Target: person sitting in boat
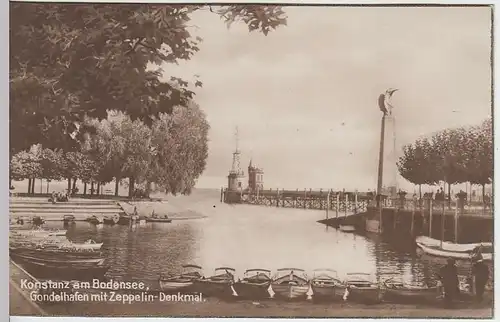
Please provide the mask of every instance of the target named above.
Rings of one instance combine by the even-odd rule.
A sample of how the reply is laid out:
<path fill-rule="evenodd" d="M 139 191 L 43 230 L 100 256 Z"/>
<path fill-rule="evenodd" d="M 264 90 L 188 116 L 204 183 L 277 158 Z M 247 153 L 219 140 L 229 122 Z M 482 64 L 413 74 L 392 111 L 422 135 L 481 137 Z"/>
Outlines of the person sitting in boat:
<path fill-rule="evenodd" d="M 447 264 L 440 269 L 438 276 L 444 288 L 444 295 L 445 307 L 452 308 L 454 299 L 459 295 L 459 285 L 458 274 L 455 259 L 451 258 L 447 258 Z"/>
<path fill-rule="evenodd" d="M 473 282 L 476 298 L 478 302 L 482 302 L 485 287 L 489 278 L 489 268 L 484 262 L 482 255 L 479 256 L 473 259 L 472 273 L 474 280 Z"/>

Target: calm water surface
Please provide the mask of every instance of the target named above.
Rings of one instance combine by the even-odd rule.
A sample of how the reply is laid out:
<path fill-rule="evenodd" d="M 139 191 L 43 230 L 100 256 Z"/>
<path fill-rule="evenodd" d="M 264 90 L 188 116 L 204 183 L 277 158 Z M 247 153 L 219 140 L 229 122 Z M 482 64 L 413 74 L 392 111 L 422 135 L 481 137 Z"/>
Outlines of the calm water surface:
<path fill-rule="evenodd" d="M 240 277 L 247 268 L 265 268 L 273 270 L 284 267 L 304 268 L 310 275 L 311 271 L 318 268 L 334 268 L 342 278 L 347 272 L 362 272 L 374 274 L 379 280 L 395 276 L 411 282 L 428 282 L 437 267 L 419 259 L 410 247 L 395 247 L 377 237 L 363 236 L 341 232 L 333 228 L 327 228 L 315 221 L 324 218 L 325 212 L 295 209 L 239 205 L 233 206 L 219 203 L 217 192 L 211 194 L 197 192 L 191 196 L 172 199 L 169 204 L 205 214 L 208 218 L 174 221 L 170 224 L 160 223 L 148 223 L 144 225 L 128 226 L 105 226 L 97 227 L 87 223 L 79 222 L 68 228 L 68 237 L 75 241 L 83 241 L 89 238 L 104 243 L 103 248 L 111 267 L 107 276 L 117 279 L 130 280 L 140 280 L 154 284 L 157 280 L 160 272 L 179 272 L 181 265 L 189 263 L 201 265 L 206 276 L 211 276 L 215 267 L 226 266 L 235 268 Z M 60 223 L 49 223 L 49 227 L 62 227 Z"/>

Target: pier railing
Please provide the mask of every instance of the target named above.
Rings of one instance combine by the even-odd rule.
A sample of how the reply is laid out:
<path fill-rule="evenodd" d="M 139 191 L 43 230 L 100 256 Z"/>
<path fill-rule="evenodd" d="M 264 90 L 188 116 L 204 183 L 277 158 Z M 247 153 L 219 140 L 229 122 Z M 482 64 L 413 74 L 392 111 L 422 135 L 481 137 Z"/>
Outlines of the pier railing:
<path fill-rule="evenodd" d="M 294 190 L 274 189 L 252 191 L 248 190 L 233 191 L 227 190 L 221 190 L 221 201 L 228 203 L 237 203 L 288 208 L 296 208 L 322 210 L 328 210 L 336 213 L 349 214 L 358 213 L 366 211 L 372 199 L 365 194 L 359 194 L 355 192 L 339 192 L 324 190 L 315 191 L 311 190 Z"/>
<path fill-rule="evenodd" d="M 369 207 L 374 207 L 391 208 L 403 210 L 415 210 L 419 211 L 432 209 L 436 211 L 442 211 L 444 202 L 444 210 L 460 209 L 460 212 L 491 212 L 492 207 L 491 203 L 471 203 L 455 198 L 451 200 L 438 200 L 427 198 L 410 198 L 406 195 L 397 197 L 383 197 L 379 204 L 372 193 L 363 193 L 342 191 L 305 189 L 301 190 L 268 189 L 264 190 L 235 190 L 221 189 L 221 202 L 230 203 L 238 203 L 273 207 L 312 209 L 319 210 L 326 210 L 333 212 L 333 216 L 354 214 L 366 212 Z"/>
<path fill-rule="evenodd" d="M 413 199 L 405 198 L 387 198 L 382 201 L 382 207 L 387 208 L 394 208 L 404 210 L 423 210 L 428 211 L 431 209 L 436 212 L 438 211 L 442 212 L 443 208 L 447 211 L 453 211 L 458 209 L 460 213 L 468 212 L 469 213 L 491 212 L 492 207 L 492 203 L 470 202 L 464 201 L 457 199 L 445 200 L 441 200 L 422 198 Z M 376 206 L 376 202 L 372 201 L 369 206 Z"/>

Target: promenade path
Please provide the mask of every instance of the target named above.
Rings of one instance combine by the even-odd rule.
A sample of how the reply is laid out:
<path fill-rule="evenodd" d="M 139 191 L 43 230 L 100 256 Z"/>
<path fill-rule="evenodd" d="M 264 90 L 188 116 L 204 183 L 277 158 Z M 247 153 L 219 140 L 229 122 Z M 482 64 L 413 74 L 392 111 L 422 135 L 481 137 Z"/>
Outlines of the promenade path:
<path fill-rule="evenodd" d="M 29 296 L 30 290 L 25 290 L 21 289 L 21 283 L 22 279 L 27 279 L 31 281 L 35 281 L 37 280 L 19 266 L 10 260 L 9 263 L 9 307 L 10 315 L 19 315 L 42 316 L 47 316 L 48 314 L 38 305 L 34 302 L 30 300 Z"/>
<path fill-rule="evenodd" d="M 125 212 L 117 201 L 111 200 L 88 199 L 78 198 L 71 198 L 70 201 L 53 204 L 45 198 L 36 197 L 11 197 L 9 201 L 9 211 L 11 219 L 22 218 L 30 218 L 34 216 L 41 216 L 47 221 L 62 221 L 65 215 L 73 215 L 77 221 L 82 221 L 93 215 L 100 216 L 109 216 Z"/>

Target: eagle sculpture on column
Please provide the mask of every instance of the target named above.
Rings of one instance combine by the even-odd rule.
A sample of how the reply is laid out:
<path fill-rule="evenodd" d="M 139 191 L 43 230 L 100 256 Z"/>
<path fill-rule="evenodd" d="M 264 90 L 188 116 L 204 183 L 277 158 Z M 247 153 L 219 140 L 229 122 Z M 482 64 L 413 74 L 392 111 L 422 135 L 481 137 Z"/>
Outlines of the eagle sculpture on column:
<path fill-rule="evenodd" d="M 385 93 L 379 95 L 378 102 L 380 110 L 385 114 L 383 115 L 392 115 L 392 111 L 393 107 L 390 101 L 392 97 L 392 96 L 398 89 L 389 88 Z"/>

